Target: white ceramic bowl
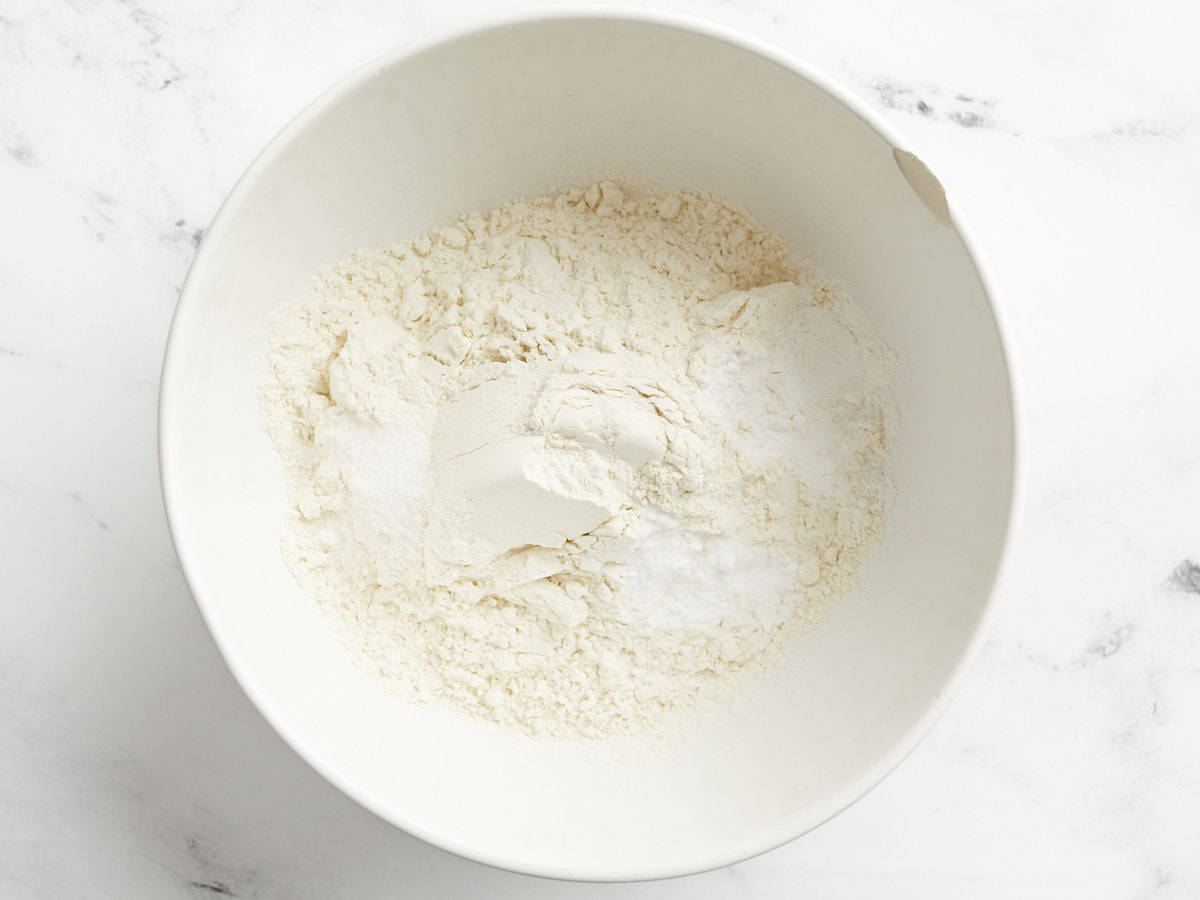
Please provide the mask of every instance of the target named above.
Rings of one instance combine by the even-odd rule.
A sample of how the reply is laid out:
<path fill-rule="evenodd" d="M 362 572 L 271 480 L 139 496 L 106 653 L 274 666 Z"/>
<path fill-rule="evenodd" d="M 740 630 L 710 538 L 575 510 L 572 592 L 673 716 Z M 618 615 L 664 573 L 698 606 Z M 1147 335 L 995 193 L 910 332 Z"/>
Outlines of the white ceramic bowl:
<path fill-rule="evenodd" d="M 980 640 L 1015 498 L 1017 436 L 1002 332 L 972 245 L 934 178 L 876 115 L 823 76 L 763 45 L 696 22 L 610 13 L 517 20 L 384 58 L 335 87 L 293 121 L 251 166 L 210 228 L 191 270 L 171 331 L 162 381 L 160 431 L 162 480 L 175 544 L 195 597 L 229 666 L 265 718 L 324 776 L 377 814 L 423 839 L 471 858 L 522 872 L 577 879 L 622 880 L 676 875 L 732 863 L 783 843 L 828 819 L 871 788 L 911 750 L 947 701 Z M 853 290 L 900 356 L 897 387 L 902 422 L 893 461 L 899 494 L 884 541 L 858 589 L 739 707 L 740 722 L 705 725 L 687 745 L 643 762 L 614 761 L 588 745 L 531 740 L 442 711 L 405 705 L 372 684 L 354 667 L 316 607 L 298 588 L 280 561 L 279 542 L 283 497 L 278 460 L 259 424 L 254 383 L 265 315 L 303 286 L 317 268 L 355 250 L 415 235 L 455 215 L 608 171 L 622 166 L 672 186 L 713 191 L 737 199 Z"/>

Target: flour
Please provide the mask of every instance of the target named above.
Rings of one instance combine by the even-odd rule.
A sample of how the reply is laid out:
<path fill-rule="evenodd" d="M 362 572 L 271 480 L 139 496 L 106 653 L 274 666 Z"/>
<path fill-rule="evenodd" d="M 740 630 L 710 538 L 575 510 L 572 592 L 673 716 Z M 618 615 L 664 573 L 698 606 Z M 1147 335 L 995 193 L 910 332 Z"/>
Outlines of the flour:
<path fill-rule="evenodd" d="M 468 215 L 410 242 L 360 254 L 320 272 L 307 292 L 276 315 L 260 390 L 266 425 L 283 462 L 289 500 L 283 555 L 299 581 L 329 612 L 345 640 L 372 674 L 413 700 L 448 703 L 470 714 L 536 734 L 599 737 L 650 729 L 668 713 L 724 696 L 773 661 L 792 638 L 819 622 L 829 602 L 849 590 L 876 542 L 891 500 L 888 454 L 893 429 L 892 356 L 855 303 L 814 269 L 793 263 L 782 240 L 733 204 L 711 195 L 677 192 L 639 198 L 605 182 Z"/>

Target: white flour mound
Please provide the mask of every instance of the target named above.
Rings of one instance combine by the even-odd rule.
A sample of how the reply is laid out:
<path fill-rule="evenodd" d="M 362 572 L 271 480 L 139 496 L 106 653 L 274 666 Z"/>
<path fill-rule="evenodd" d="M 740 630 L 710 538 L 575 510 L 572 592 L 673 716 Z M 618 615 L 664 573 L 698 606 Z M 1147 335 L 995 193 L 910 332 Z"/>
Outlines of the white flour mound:
<path fill-rule="evenodd" d="M 266 424 L 283 462 L 290 499 L 283 556 L 301 584 L 332 614 L 348 644 L 374 675 L 415 700 L 447 702 L 473 715 L 541 735 L 599 737 L 651 729 L 667 713 L 720 697 L 775 659 L 789 640 L 818 623 L 828 602 L 849 590 L 876 543 L 893 495 L 887 457 L 893 429 L 892 356 L 856 304 L 813 269 L 790 261 L 783 241 L 734 204 L 711 195 L 676 192 L 635 199 L 611 181 L 467 215 L 418 239 L 354 256 L 320 272 L 306 294 L 276 314 L 260 389 Z"/>

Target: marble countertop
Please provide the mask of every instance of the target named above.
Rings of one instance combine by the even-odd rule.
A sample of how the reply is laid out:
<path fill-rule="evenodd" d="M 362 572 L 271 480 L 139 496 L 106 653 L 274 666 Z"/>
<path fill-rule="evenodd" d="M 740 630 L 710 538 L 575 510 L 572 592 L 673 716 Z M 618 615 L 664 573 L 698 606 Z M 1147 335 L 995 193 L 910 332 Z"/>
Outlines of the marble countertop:
<path fill-rule="evenodd" d="M 207 223 L 250 158 L 295 111 L 336 78 L 389 47 L 497 11 L 491 2 L 265 0 L 56 2 L 9 0 L 0 9 L 0 729 L 0 896 L 10 898 L 733 897 L 1195 898 L 1200 895 L 1200 320 L 1195 263 L 1200 236 L 1200 87 L 1195 52 L 1200 6 L 1176 1 L 916 0 L 889 8 L 875 0 L 675 0 L 659 5 L 712 18 L 774 42 L 841 79 L 908 135 L 953 192 L 989 257 L 1011 317 L 1029 437 L 1027 504 L 993 632 L 963 691 L 930 736 L 879 789 L 813 834 L 750 862 L 687 879 L 639 886 L 570 885 L 512 875 L 461 860 L 406 836 L 349 801 L 296 757 L 249 705 L 214 649 L 183 581 L 165 526 L 156 472 L 156 389 L 164 338 L 181 283 Z"/>

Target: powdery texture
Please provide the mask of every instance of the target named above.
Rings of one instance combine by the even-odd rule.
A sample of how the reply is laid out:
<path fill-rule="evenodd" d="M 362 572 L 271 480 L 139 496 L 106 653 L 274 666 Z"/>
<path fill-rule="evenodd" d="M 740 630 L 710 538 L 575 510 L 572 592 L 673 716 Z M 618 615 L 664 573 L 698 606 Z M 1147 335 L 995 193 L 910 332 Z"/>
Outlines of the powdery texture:
<path fill-rule="evenodd" d="M 331 613 L 346 641 L 372 673 L 411 699 L 448 702 L 473 715 L 537 734 L 596 737 L 645 731 L 673 712 L 727 695 L 820 619 L 829 601 L 849 590 L 876 543 L 892 496 L 887 456 L 893 428 L 892 357 L 855 303 L 814 269 L 791 262 L 784 242 L 737 206 L 712 195 L 678 192 L 635 198 L 610 181 L 467 215 L 414 241 L 364 253 L 321 271 L 306 293 L 276 315 L 261 386 L 264 419 L 283 462 L 290 501 L 283 545 L 285 559 L 301 584 Z"/>

